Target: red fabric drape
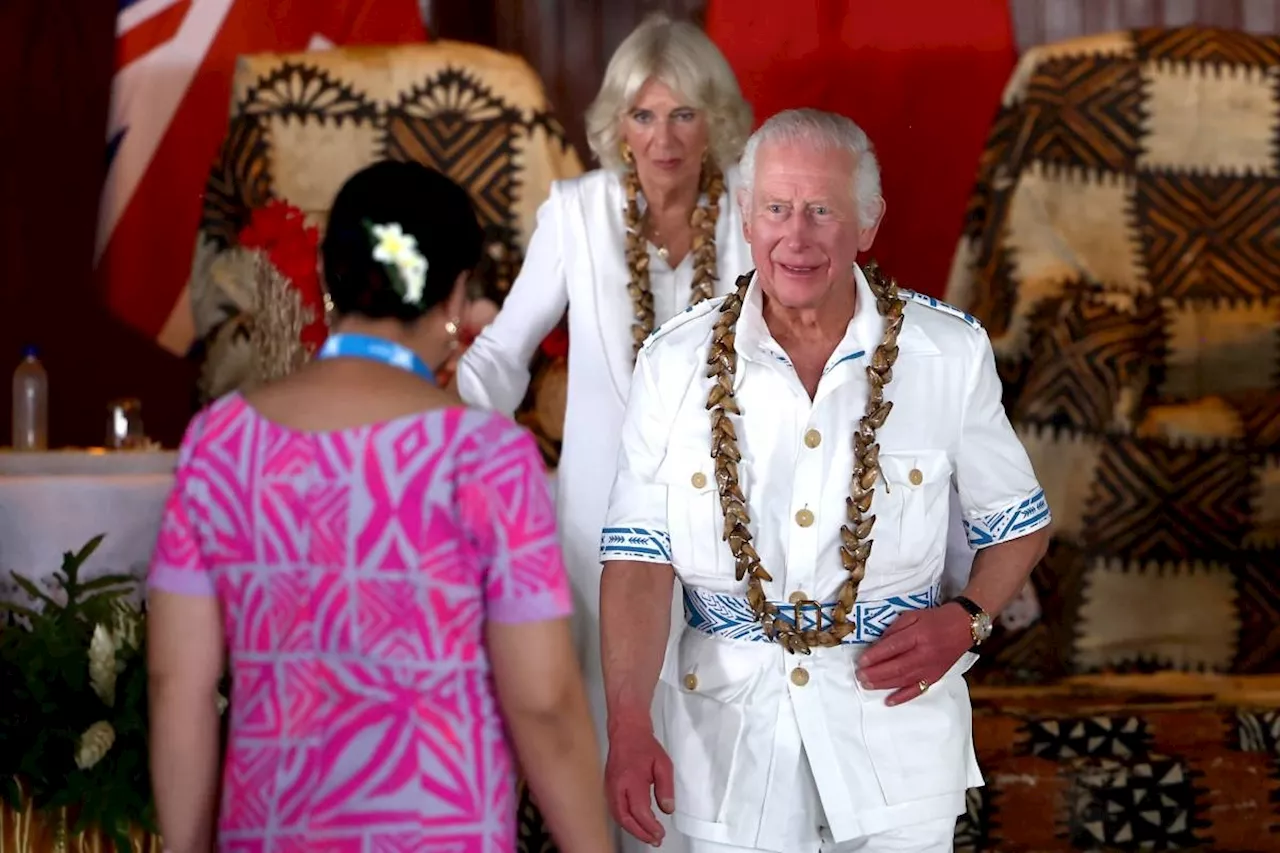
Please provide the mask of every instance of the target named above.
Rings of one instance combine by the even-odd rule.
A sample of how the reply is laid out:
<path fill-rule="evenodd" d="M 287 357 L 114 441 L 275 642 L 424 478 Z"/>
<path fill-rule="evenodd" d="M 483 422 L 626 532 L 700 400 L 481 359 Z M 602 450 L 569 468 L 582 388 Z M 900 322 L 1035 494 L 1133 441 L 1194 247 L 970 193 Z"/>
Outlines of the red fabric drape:
<path fill-rule="evenodd" d="M 942 296 L 984 140 L 1017 57 L 1007 0 L 792 0 L 709 0 L 705 29 L 730 61 L 759 122 L 784 108 L 815 107 L 849 115 L 867 131 L 877 148 L 888 212 L 871 255 L 905 287 Z"/>

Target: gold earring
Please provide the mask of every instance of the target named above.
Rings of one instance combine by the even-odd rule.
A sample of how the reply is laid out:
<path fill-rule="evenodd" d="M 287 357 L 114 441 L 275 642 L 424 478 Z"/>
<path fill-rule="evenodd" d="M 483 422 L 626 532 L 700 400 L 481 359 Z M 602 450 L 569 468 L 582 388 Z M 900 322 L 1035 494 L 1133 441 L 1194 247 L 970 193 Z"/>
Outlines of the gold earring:
<path fill-rule="evenodd" d="M 620 152 L 623 163 L 629 167 L 634 167 L 634 154 L 628 143 L 624 141 L 620 143 Z"/>
<path fill-rule="evenodd" d="M 456 337 L 460 330 L 460 325 L 459 318 L 455 318 L 448 321 L 445 325 L 445 332 L 451 337 Z"/>

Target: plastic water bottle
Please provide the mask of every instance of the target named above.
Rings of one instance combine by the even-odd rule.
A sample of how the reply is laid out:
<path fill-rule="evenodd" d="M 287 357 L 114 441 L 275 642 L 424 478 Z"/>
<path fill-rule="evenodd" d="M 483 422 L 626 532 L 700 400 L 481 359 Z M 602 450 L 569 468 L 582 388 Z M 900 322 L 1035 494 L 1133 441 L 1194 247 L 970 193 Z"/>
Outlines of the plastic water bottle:
<path fill-rule="evenodd" d="M 12 443 L 15 450 L 44 450 L 47 446 L 47 417 L 48 383 L 46 371 L 39 360 L 36 348 L 28 345 L 23 352 L 23 359 L 14 372 L 12 388 Z"/>

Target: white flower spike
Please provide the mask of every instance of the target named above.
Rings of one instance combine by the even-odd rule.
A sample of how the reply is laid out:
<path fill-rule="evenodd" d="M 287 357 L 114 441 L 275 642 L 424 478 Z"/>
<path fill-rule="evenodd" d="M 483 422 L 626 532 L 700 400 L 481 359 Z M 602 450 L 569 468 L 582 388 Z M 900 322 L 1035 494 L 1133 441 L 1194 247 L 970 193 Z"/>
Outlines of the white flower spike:
<path fill-rule="evenodd" d="M 406 303 L 415 304 L 420 303 L 424 293 L 428 265 L 427 261 L 419 256 L 415 258 L 407 259 L 397 265 L 406 290 L 402 297 Z"/>

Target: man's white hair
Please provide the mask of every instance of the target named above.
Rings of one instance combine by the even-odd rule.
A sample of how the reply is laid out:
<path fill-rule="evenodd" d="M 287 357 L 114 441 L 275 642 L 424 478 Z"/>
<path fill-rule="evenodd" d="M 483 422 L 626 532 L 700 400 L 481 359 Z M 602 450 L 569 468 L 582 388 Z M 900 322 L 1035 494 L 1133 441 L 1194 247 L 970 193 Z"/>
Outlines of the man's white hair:
<path fill-rule="evenodd" d="M 740 167 L 744 196 L 749 200 L 754 186 L 757 153 L 762 145 L 804 143 L 823 149 L 846 150 L 857 159 L 852 189 L 861 224 L 865 227 L 874 223 L 881 210 L 882 201 L 879 165 L 870 139 L 861 127 L 845 116 L 815 109 L 804 108 L 783 111 L 771 117 L 749 137 L 743 152 Z"/>

